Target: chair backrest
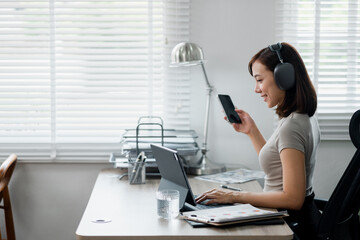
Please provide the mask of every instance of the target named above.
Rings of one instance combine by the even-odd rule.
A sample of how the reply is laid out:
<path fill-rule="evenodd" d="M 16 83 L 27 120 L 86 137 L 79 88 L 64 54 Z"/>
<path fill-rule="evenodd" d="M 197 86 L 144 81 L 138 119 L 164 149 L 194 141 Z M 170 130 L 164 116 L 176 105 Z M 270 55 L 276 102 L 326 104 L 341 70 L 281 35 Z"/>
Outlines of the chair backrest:
<path fill-rule="evenodd" d="M 357 149 L 352 159 L 347 167 L 324 209 L 317 229 L 318 237 L 322 239 L 359 239 L 359 234 L 358 229 L 359 221 L 358 214 L 360 206 L 360 149 L 360 110 L 359 110 L 353 114 L 350 122 L 349 129 L 350 136 L 353 143 Z M 340 162 L 343 159 L 339 159 Z"/>
<path fill-rule="evenodd" d="M 14 170 L 17 160 L 17 156 L 14 154 L 12 154 L 1 164 L 0 169 L 0 192 L 2 192 L 7 186 L 10 180 Z"/>
<path fill-rule="evenodd" d="M 10 197 L 8 187 L 9 183 L 15 167 L 17 160 L 17 156 L 13 154 L 12 154 L 1 164 L 0 169 L 0 201 L 3 200 L 3 204 L 1 207 L 4 211 L 5 216 L 6 230 L 7 239 L 10 240 L 14 240 L 16 239 L 15 234 L 13 218 Z M 0 238 L 1 240 L 1 236 L 0 234 Z"/>
<path fill-rule="evenodd" d="M 312 137 L 312 151 L 310 159 L 316 159 L 316 157 L 318 149 L 320 142 L 320 130 L 318 120 L 316 116 L 314 114 L 314 116 L 310 118 L 311 127 Z M 311 172 L 311 176 L 309 178 L 310 181 L 312 181 L 313 170 L 310 170 L 315 168 L 315 162 L 317 161 L 309 161 L 312 162 L 310 166 L 307 166 L 306 170 L 307 172 L 309 171 Z M 311 182 L 308 184 L 311 186 L 315 185 Z"/>

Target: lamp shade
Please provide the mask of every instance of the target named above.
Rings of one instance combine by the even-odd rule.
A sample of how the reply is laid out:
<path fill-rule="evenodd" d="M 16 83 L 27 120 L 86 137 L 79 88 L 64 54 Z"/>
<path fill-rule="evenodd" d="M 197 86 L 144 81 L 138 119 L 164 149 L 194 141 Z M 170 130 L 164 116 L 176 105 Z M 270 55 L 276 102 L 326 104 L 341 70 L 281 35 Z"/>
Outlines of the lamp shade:
<path fill-rule="evenodd" d="M 201 63 L 205 62 L 202 49 L 196 44 L 187 42 L 183 42 L 176 45 L 173 49 L 171 55 L 171 67 L 185 66 L 189 66 L 201 64 Z"/>

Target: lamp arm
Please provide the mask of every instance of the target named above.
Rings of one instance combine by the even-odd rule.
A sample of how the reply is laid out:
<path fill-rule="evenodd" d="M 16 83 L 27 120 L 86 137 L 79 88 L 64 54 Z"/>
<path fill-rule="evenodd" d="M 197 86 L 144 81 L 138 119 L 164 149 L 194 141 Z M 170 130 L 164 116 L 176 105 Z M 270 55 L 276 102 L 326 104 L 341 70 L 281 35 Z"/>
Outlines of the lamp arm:
<path fill-rule="evenodd" d="M 204 64 L 205 63 L 201 62 L 201 67 L 202 67 L 206 82 L 208 89 L 209 87 L 212 91 L 213 89 L 213 85 L 212 87 L 209 81 L 205 70 Z"/>
<path fill-rule="evenodd" d="M 204 65 L 201 62 L 201 64 L 204 74 L 207 86 L 207 99 L 205 116 L 204 131 L 204 138 L 202 146 L 202 152 L 203 156 L 206 155 L 207 149 L 207 142 L 208 128 L 209 118 L 210 108 L 211 98 L 211 94 L 213 90 L 213 86 L 211 86 L 208 80 Z"/>

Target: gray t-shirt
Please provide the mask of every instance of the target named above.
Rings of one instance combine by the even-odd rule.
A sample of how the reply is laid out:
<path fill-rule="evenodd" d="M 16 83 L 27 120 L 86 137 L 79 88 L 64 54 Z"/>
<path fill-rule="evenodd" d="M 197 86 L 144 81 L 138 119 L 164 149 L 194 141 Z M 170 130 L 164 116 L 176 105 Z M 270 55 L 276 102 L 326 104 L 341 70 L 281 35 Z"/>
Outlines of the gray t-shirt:
<path fill-rule="evenodd" d="M 320 132 L 318 123 L 316 117 L 310 117 L 306 114 L 292 113 L 287 117 L 280 120 L 277 128 L 261 150 L 259 154 L 259 159 L 260 165 L 266 174 L 264 186 L 264 191 L 283 191 L 283 180 L 282 165 L 280 157 L 280 152 L 284 149 L 289 148 L 298 150 L 304 153 L 305 157 L 306 181 L 306 197 L 312 193 L 313 181 L 312 181 L 318 145 L 320 140 Z"/>

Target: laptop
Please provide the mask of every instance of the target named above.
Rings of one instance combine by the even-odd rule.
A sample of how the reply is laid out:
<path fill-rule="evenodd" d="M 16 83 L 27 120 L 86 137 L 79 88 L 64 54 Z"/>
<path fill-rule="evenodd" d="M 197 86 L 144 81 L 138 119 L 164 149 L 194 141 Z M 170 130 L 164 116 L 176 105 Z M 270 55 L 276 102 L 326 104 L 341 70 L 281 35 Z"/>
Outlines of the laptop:
<path fill-rule="evenodd" d="M 214 205 L 196 204 L 195 199 L 181 160 L 177 152 L 177 151 L 158 145 L 151 144 L 151 148 L 157 164 L 161 177 L 159 188 L 159 190 L 168 189 L 173 189 L 178 190 L 180 194 L 179 205 L 181 212 L 190 211 L 194 211 L 209 208 L 220 207 L 225 206 L 229 206 L 228 204 Z"/>

